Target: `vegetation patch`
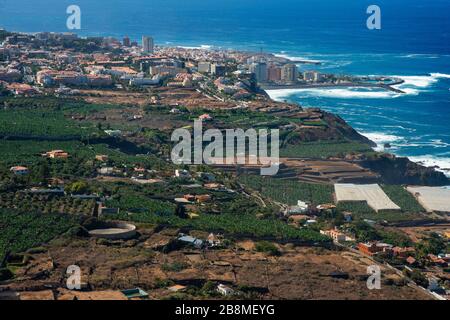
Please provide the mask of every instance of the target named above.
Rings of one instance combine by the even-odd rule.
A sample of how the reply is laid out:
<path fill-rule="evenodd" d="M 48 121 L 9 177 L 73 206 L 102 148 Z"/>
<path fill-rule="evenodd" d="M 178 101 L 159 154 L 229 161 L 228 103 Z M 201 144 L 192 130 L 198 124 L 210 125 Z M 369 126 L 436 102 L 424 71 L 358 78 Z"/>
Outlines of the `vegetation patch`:
<path fill-rule="evenodd" d="M 403 212 L 410 213 L 418 213 L 425 212 L 424 208 L 420 205 L 414 196 L 406 190 L 403 186 L 395 185 L 381 185 L 382 189 L 393 202 L 400 206 Z"/>
<path fill-rule="evenodd" d="M 95 126 L 80 125 L 73 121 L 67 119 L 62 112 L 58 112 L 51 110 L 36 110 L 32 109 L 16 110 L 7 109 L 5 110 L 0 110 L 0 136 L 20 137 L 29 138 L 27 137 L 46 138 L 57 138 L 61 140 L 69 138 L 72 139 L 77 139 L 92 136 L 96 133 L 99 134 L 98 130 Z"/>
<path fill-rule="evenodd" d="M 95 206 L 95 200 L 90 200 L 76 199 L 69 196 L 57 196 L 33 194 L 29 194 L 22 192 L 15 193 L 0 193 L 0 208 L 12 208 L 19 211 L 24 212 L 53 213 L 79 214 L 88 215 L 92 214 Z"/>
<path fill-rule="evenodd" d="M 355 218 L 363 219 L 367 219 L 375 221 L 400 222 L 405 221 L 409 221 L 421 218 L 421 214 L 419 213 L 402 212 L 402 211 L 383 210 L 379 212 L 374 211 L 365 201 L 357 201 L 353 202 L 342 202 L 338 203 L 337 207 L 338 211 L 343 212 L 350 212 L 354 214 Z"/>
<path fill-rule="evenodd" d="M 0 263 L 4 263 L 5 258 L 8 253 L 16 253 L 26 251 L 26 250 L 48 242 L 54 238 L 64 233 L 72 227 L 78 224 L 75 217 L 59 214 L 48 214 L 28 213 L 12 210 L 0 209 L 0 230 L 3 230 L 0 234 Z"/>
<path fill-rule="evenodd" d="M 369 153 L 373 152 L 369 145 L 363 143 L 346 141 L 317 141 L 313 142 L 304 142 L 294 145 L 289 145 L 289 144 L 280 150 L 280 157 L 304 158 L 324 159 L 337 156 L 342 157 L 347 154 L 362 153 Z"/>
<path fill-rule="evenodd" d="M 316 205 L 333 202 L 333 186 L 328 185 L 310 184 L 293 180 L 284 180 L 253 175 L 243 175 L 239 177 L 240 182 L 253 189 L 259 192 L 264 196 L 285 204 L 292 205 L 296 205 L 299 200 L 306 201 Z"/>
<path fill-rule="evenodd" d="M 272 256 L 277 256 L 281 255 L 281 253 L 278 249 L 276 245 L 270 242 L 266 241 L 260 241 L 255 244 L 255 247 L 256 251 L 266 253 Z"/>
<path fill-rule="evenodd" d="M 308 242 L 329 242 L 328 238 L 315 231 L 308 229 L 297 229 L 276 218 L 259 219 L 253 215 L 247 214 L 238 214 L 226 213 L 219 215 L 212 215 L 204 214 L 195 219 L 183 219 L 175 215 L 169 216 L 161 216 L 148 212 L 135 213 L 130 216 L 123 214 L 119 215 L 121 219 L 126 219 L 137 222 L 172 226 L 175 227 L 188 227 L 197 230 L 212 232 L 220 232 L 235 236 L 265 238 L 284 240 L 296 240 Z"/>

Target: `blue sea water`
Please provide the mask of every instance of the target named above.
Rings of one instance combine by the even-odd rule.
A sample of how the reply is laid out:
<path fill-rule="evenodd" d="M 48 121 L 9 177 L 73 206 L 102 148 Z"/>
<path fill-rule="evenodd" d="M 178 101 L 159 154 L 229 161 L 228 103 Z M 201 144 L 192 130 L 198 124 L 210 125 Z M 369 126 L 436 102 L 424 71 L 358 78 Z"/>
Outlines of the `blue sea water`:
<path fill-rule="evenodd" d="M 322 61 L 320 66 L 299 65 L 300 69 L 316 69 L 324 72 L 359 75 L 395 75 L 404 79 L 405 83 L 398 87 L 407 93 L 399 94 L 378 90 L 347 88 L 337 88 L 298 90 L 280 90 L 269 92 L 274 99 L 294 101 L 304 106 L 317 106 L 340 115 L 359 131 L 380 144 L 389 143 L 393 146 L 389 151 L 432 166 L 437 165 L 450 175 L 450 2 L 446 0 L 276 0 L 95 0 L 0 0 L 0 26 L 10 30 L 27 32 L 50 31 L 66 32 L 66 8 L 73 4 L 79 5 L 82 12 L 82 29 L 76 32 L 83 36 L 103 35 L 121 38 L 126 35 L 137 40 L 144 34 L 153 36 L 157 44 L 241 49 L 270 52 L 282 55 Z M 372 4 L 380 5 L 382 15 L 382 30 L 368 30 L 366 26 L 366 8 Z"/>

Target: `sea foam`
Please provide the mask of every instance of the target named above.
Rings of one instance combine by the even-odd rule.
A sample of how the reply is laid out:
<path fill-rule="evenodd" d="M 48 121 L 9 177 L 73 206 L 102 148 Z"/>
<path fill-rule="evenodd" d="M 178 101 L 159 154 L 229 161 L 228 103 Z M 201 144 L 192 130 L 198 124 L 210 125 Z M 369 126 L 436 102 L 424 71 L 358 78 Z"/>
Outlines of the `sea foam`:
<path fill-rule="evenodd" d="M 298 56 L 291 56 L 284 53 L 279 53 L 281 54 L 273 54 L 277 57 L 288 59 L 294 61 L 302 61 L 312 63 L 321 63 L 324 61 L 319 60 L 315 60 L 304 57 Z"/>
<path fill-rule="evenodd" d="M 384 145 L 390 143 L 388 144 L 393 144 L 393 147 L 398 146 L 405 146 L 410 147 L 415 145 L 410 143 L 402 144 L 403 138 L 395 135 L 388 134 L 377 132 L 360 132 L 360 134 L 366 137 L 378 145 L 373 149 L 378 152 L 391 151 L 385 149 Z M 450 157 L 439 157 L 431 155 L 422 155 L 420 156 L 407 156 L 410 160 L 426 167 L 434 167 L 438 171 L 443 173 L 450 178 Z M 439 140 L 433 140 L 438 144 L 443 142 Z M 416 144 L 417 146 L 424 145 L 428 145 L 425 143 L 423 144 Z"/>
<path fill-rule="evenodd" d="M 443 78 L 450 78 L 450 74 L 435 73 L 431 73 L 431 76 L 438 79 Z"/>
<path fill-rule="evenodd" d="M 322 88 L 318 87 L 317 88 L 291 89 L 267 90 L 267 92 L 272 99 L 280 101 L 290 96 L 295 95 L 306 97 L 342 98 L 347 99 L 385 99 L 394 98 L 401 95 L 394 92 L 383 90 L 375 90 L 364 88 L 351 87 L 345 88 Z"/>
<path fill-rule="evenodd" d="M 418 95 L 422 92 L 443 78 L 450 78 L 450 74 L 436 73 L 430 73 L 432 74 L 420 76 L 414 75 L 415 76 L 392 75 L 388 77 L 403 79 L 404 83 L 401 84 L 394 87 L 404 92 L 403 94 L 379 89 L 352 87 L 348 87 L 344 88 L 340 87 L 332 87 L 328 88 L 320 87 L 314 88 L 267 90 L 267 92 L 271 98 L 278 101 L 282 101 L 290 96 L 295 95 L 306 97 L 342 98 L 345 99 L 387 99 L 398 98 L 407 95 Z"/>
<path fill-rule="evenodd" d="M 374 149 L 375 151 L 379 151 L 380 152 L 385 151 L 385 149 L 384 145 L 393 143 L 403 139 L 400 137 L 395 135 L 382 133 L 380 132 L 360 132 L 360 134 L 366 137 L 377 144 L 377 145 Z"/>
<path fill-rule="evenodd" d="M 412 161 L 422 165 L 426 167 L 435 167 L 437 171 L 443 172 L 446 176 L 450 178 L 450 158 L 442 158 L 431 155 L 425 155 L 421 156 L 413 156 L 407 157 Z"/>

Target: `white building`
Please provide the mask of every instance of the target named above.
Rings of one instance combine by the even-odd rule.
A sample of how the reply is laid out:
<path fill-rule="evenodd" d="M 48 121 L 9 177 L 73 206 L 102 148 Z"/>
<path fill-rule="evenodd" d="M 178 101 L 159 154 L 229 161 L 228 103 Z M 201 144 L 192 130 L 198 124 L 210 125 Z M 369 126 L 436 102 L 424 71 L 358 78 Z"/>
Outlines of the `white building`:
<path fill-rule="evenodd" d="M 134 86 L 153 85 L 158 85 L 161 81 L 161 77 L 158 75 L 156 75 L 151 78 L 134 78 L 130 79 L 129 84 L 129 85 Z"/>
<path fill-rule="evenodd" d="M 120 137 L 122 135 L 122 131 L 120 130 L 104 130 L 105 133 L 110 136 L 115 137 Z"/>
<path fill-rule="evenodd" d="M 303 75 L 305 81 L 312 82 L 323 82 L 325 79 L 325 75 L 315 71 L 305 71 Z"/>
<path fill-rule="evenodd" d="M 175 170 L 175 177 L 180 178 L 191 178 L 191 177 L 190 173 L 186 170 L 177 170 L 179 169 Z"/>
<path fill-rule="evenodd" d="M 148 53 L 153 54 L 154 52 L 154 41 L 152 37 L 147 36 L 143 36 L 142 39 L 142 43 L 143 51 L 144 53 Z"/>
<path fill-rule="evenodd" d="M 234 294 L 234 290 L 229 287 L 222 284 L 219 284 L 217 288 L 217 291 L 224 296 L 228 296 Z"/>
<path fill-rule="evenodd" d="M 307 213 L 309 206 L 307 203 L 300 200 L 299 200 L 296 206 L 292 206 L 287 209 L 285 213 L 286 216 L 296 215 L 303 214 Z"/>
<path fill-rule="evenodd" d="M 265 63 L 255 63 L 251 65 L 250 66 L 250 71 L 255 75 L 257 82 L 261 83 L 266 82 L 267 82 L 268 78 L 268 71 L 267 64 Z"/>
<path fill-rule="evenodd" d="M 296 65 L 294 64 L 287 64 L 283 66 L 281 70 L 281 80 L 284 82 L 293 83 L 291 82 L 296 82 L 298 77 L 298 69 Z"/>
<path fill-rule="evenodd" d="M 325 230 L 327 231 L 321 230 L 320 233 L 328 236 L 334 240 L 332 241 L 339 243 L 347 241 L 353 241 L 355 240 L 351 238 L 346 236 L 345 234 L 335 229 L 333 230 Z"/>
<path fill-rule="evenodd" d="M 210 73 L 211 69 L 211 63 L 209 62 L 199 62 L 198 65 L 198 72 L 203 73 Z"/>

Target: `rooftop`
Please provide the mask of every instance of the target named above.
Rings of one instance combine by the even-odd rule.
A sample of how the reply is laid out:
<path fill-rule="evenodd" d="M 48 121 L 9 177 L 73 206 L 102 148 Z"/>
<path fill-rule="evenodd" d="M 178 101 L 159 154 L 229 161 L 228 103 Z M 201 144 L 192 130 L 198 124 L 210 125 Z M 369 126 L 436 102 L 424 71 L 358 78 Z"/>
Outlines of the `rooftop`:
<path fill-rule="evenodd" d="M 420 204 L 429 212 L 433 212 L 433 211 L 450 213 L 450 200 L 449 202 L 450 194 L 450 189 L 443 187 L 408 187 L 407 190 L 416 197 Z"/>
<path fill-rule="evenodd" d="M 393 202 L 390 199 L 381 188 L 378 184 L 365 185 L 345 184 L 335 184 L 335 189 L 337 202 L 366 201 L 368 205 L 376 211 L 385 210 L 400 210 L 401 208 Z"/>

